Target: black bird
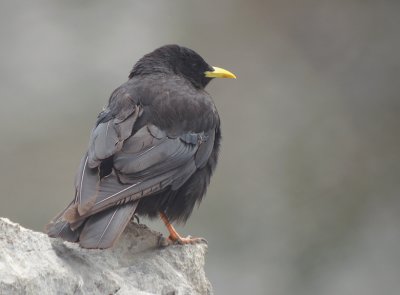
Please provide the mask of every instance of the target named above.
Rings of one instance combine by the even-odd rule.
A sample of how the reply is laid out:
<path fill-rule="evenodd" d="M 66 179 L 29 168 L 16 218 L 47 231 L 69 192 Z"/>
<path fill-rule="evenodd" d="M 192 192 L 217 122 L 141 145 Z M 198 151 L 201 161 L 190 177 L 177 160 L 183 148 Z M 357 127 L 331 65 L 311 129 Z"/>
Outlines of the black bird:
<path fill-rule="evenodd" d="M 201 238 L 181 237 L 172 226 L 170 222 L 177 221 L 185 222 L 191 214 L 195 204 L 201 201 L 217 163 L 221 135 L 219 115 L 211 97 L 204 89 L 213 78 L 236 78 L 235 75 L 226 70 L 208 65 L 200 55 L 190 49 L 176 45 L 166 45 L 142 57 L 134 66 L 129 75 L 129 80 L 116 89 L 111 95 L 108 104 L 99 115 L 91 135 L 88 149 L 81 162 L 75 181 L 75 199 L 48 224 L 46 229 L 49 236 L 62 238 L 72 242 L 78 242 L 82 248 L 110 248 L 118 238 L 134 214 L 152 217 L 160 216 L 168 228 L 170 235 L 167 241 L 171 243 L 192 243 L 203 240 Z"/>

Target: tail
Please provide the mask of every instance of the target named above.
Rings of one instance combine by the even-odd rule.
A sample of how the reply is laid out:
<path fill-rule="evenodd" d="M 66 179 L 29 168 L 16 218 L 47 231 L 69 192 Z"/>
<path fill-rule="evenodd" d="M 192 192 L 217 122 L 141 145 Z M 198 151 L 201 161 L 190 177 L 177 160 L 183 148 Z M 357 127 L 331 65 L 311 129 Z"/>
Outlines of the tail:
<path fill-rule="evenodd" d="M 55 217 L 53 219 L 50 223 L 46 225 L 45 230 L 45 231 L 50 237 L 57 238 L 61 238 L 67 241 L 72 242 L 78 242 L 81 229 L 79 227 L 74 230 L 73 231 L 69 223 L 65 221 L 63 217 L 65 212 L 72 206 L 74 205 L 74 201 L 72 201 L 68 206 Z"/>
<path fill-rule="evenodd" d="M 72 201 L 69 206 L 55 217 L 46 227 L 46 232 L 50 237 L 61 238 L 67 241 L 79 243 L 81 247 L 93 249 L 104 249 L 112 247 L 119 238 L 135 211 L 139 201 L 135 201 L 109 208 L 103 211 L 93 215 L 83 220 L 70 224 L 63 218 L 64 214 L 70 207 L 74 205 Z"/>

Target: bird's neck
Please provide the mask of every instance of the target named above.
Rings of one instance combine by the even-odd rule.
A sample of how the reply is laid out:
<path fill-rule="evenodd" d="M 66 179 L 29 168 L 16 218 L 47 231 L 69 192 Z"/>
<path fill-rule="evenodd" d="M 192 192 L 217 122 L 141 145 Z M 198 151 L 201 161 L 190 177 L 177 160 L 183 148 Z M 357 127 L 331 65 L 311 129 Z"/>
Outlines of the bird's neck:
<path fill-rule="evenodd" d="M 166 67 L 165 66 L 161 61 L 145 56 L 136 63 L 130 73 L 129 78 L 140 75 L 146 75 L 159 73 L 168 74 L 174 74 L 173 70 Z"/>

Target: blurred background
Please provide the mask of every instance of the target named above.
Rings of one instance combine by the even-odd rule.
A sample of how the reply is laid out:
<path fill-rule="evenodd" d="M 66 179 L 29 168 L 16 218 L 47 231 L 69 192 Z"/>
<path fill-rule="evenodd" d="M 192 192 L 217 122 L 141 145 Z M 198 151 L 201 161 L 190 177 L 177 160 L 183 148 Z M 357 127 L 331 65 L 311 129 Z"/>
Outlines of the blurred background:
<path fill-rule="evenodd" d="M 283 0 L 251 1 L 34 1 L 22 0 L 0 2 L 0 36 L 1 44 L 0 67 L 0 162 L 0 215 L 35 230 L 43 230 L 45 224 L 74 197 L 73 179 L 97 115 L 114 89 L 125 81 L 132 66 L 141 56 L 164 44 L 177 43 L 195 49 L 212 65 L 221 66 L 236 73 L 239 79 L 213 81 L 208 89 L 215 99 L 222 120 L 223 142 L 220 163 L 204 201 L 185 227 L 179 227 L 183 234 L 203 236 L 210 242 L 205 269 L 217 294 L 328 294 L 399 294 L 400 286 L 400 58 L 400 1 L 340 0 L 335 1 Z M 151 222 L 151 226 L 166 232 L 159 222 Z"/>

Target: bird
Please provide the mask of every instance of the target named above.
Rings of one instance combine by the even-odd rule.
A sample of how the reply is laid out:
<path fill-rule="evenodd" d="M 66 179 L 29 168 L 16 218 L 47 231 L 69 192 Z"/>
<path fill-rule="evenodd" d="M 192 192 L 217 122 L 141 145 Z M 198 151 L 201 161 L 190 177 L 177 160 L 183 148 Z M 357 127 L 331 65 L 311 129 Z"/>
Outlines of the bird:
<path fill-rule="evenodd" d="M 192 244 L 204 241 L 203 238 L 181 236 L 172 225 L 173 222 L 186 223 L 196 204 L 201 202 L 217 164 L 221 139 L 220 118 L 212 98 L 205 88 L 213 78 L 237 78 L 233 73 L 219 67 L 211 66 L 195 51 L 183 46 L 172 44 L 160 47 L 140 58 L 129 73 L 128 80 L 112 92 L 107 105 L 99 114 L 90 135 L 88 148 L 81 161 L 75 179 L 75 196 L 68 206 L 45 226 L 48 236 L 80 244 L 81 248 L 96 249 L 107 249 L 114 245 L 131 219 L 136 216 L 144 216 L 152 219 L 160 217 L 169 232 L 166 244 Z"/>

